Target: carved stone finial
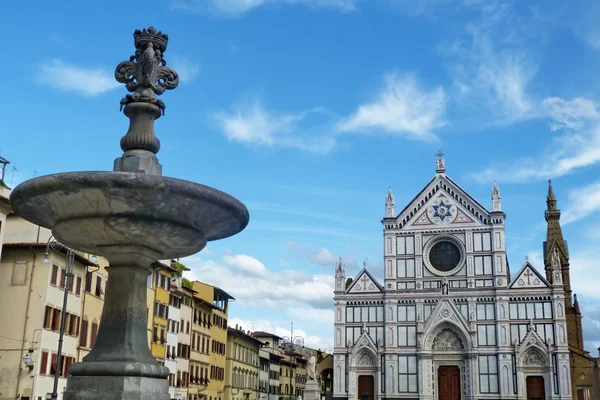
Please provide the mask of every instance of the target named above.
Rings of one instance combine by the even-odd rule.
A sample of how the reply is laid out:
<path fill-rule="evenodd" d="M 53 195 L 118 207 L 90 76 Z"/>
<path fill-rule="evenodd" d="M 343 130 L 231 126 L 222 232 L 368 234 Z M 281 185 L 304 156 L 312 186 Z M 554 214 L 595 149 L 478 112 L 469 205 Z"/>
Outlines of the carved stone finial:
<path fill-rule="evenodd" d="M 134 41 L 136 49 L 135 55 L 131 56 L 129 61 L 121 62 L 115 70 L 115 79 L 119 82 L 125 84 L 128 91 L 135 93 L 127 96 L 121 100 L 121 107 L 134 102 L 144 102 L 157 105 L 164 114 L 165 104 L 155 96 L 160 95 L 166 91 L 174 89 L 178 86 L 179 80 L 178 74 L 171 68 L 167 67 L 163 55 L 166 50 L 168 41 L 168 35 L 164 34 L 153 27 L 141 30 L 134 30 Z"/>
<path fill-rule="evenodd" d="M 436 172 L 439 173 L 444 173 L 446 172 L 444 156 L 444 152 L 443 154 L 441 150 L 435 155 L 439 158 L 436 161 Z"/>

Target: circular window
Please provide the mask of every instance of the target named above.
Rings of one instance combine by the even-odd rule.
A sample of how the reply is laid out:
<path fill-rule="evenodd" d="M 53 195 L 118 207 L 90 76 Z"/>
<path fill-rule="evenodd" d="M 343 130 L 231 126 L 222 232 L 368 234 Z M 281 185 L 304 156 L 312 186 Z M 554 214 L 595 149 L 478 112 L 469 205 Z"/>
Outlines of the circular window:
<path fill-rule="evenodd" d="M 464 264 L 465 258 L 464 247 L 460 240 L 453 236 L 441 235 L 430 240 L 425 247 L 424 252 L 424 263 L 431 273 L 436 275 L 447 276 L 458 272 Z"/>
<path fill-rule="evenodd" d="M 460 250 L 455 244 L 449 241 L 438 241 L 431 249 L 429 253 L 429 260 L 433 268 L 439 271 L 448 272 L 454 269 L 458 264 L 460 260 Z"/>

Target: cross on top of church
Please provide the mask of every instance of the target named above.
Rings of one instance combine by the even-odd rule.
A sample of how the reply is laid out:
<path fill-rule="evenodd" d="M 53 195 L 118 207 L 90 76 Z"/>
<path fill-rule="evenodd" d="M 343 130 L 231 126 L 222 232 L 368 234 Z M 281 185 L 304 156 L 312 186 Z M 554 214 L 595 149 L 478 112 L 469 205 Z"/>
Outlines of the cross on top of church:
<path fill-rule="evenodd" d="M 361 281 L 363 284 L 363 289 L 366 290 L 367 288 L 367 282 L 369 282 L 369 278 L 368 278 L 365 273 L 361 279 Z"/>
<path fill-rule="evenodd" d="M 527 277 L 527 284 L 529 285 L 531 284 L 530 279 L 533 275 L 533 274 L 530 269 L 527 269 L 524 274 L 525 277 Z"/>
<path fill-rule="evenodd" d="M 436 172 L 440 173 L 444 173 L 445 171 L 445 167 L 444 152 L 443 154 L 441 150 L 435 155 L 439 158 L 436 161 Z"/>

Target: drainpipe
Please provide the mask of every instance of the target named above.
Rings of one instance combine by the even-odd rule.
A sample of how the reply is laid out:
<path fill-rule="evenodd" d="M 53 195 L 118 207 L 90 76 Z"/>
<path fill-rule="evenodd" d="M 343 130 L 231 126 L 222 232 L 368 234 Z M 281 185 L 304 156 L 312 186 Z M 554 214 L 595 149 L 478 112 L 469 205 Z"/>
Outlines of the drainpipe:
<path fill-rule="evenodd" d="M 29 283 L 25 317 L 23 329 L 21 347 L 20 356 L 18 361 L 17 376 L 17 381 L 15 394 L 15 398 L 19 398 L 19 394 L 21 373 L 21 364 L 25 347 L 26 339 L 26 334 L 29 317 L 29 310 L 32 288 L 36 259 L 37 258 L 35 252 L 32 251 L 33 259 L 32 266 Z M 34 396 L 33 392 L 31 396 Z"/>

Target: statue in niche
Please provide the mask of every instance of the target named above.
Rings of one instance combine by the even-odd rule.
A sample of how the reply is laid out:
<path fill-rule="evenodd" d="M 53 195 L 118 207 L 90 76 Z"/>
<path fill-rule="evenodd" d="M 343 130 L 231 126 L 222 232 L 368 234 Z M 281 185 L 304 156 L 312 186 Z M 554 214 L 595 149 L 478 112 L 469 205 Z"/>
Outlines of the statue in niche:
<path fill-rule="evenodd" d="M 450 329 L 445 329 L 437 335 L 434 340 L 432 348 L 434 350 L 460 350 L 464 349 L 463 343 L 459 338 L 455 332 Z"/>

